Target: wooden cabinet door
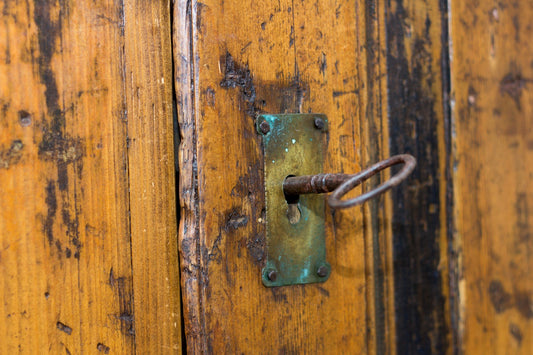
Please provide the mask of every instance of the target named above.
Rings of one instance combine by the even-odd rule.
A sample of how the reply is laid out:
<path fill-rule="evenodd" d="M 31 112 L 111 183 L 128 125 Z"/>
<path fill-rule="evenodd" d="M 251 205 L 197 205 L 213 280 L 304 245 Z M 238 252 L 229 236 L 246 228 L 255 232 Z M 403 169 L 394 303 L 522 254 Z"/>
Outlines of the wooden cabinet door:
<path fill-rule="evenodd" d="M 529 2 L 513 0 L 505 4 L 474 1 L 428 1 L 404 0 L 382 1 L 182 1 L 174 5 L 174 50 L 178 115 L 182 141 L 179 153 L 181 212 L 180 243 L 184 322 L 188 349 L 195 353 L 442 353 L 531 353 L 531 326 L 532 282 L 527 271 L 530 266 L 528 208 L 531 203 L 531 66 L 527 39 L 531 34 Z M 270 289 L 263 286 L 260 277 L 265 258 L 265 241 L 262 142 L 253 125 L 259 113 L 326 113 L 330 122 L 325 171 L 351 173 L 392 154 L 411 153 L 417 157 L 419 166 L 409 181 L 392 193 L 356 209 L 326 213 L 327 256 L 332 265 L 332 275 L 326 283 Z"/>
<path fill-rule="evenodd" d="M 370 353 L 393 346 L 391 314 L 392 299 L 390 257 L 390 203 L 386 196 L 361 208 L 335 212 L 328 208 L 326 213 L 327 257 L 332 266 L 332 276 L 325 283 L 268 288 L 261 283 L 261 271 L 265 262 L 265 202 L 262 139 L 255 129 L 255 121 L 260 113 L 325 113 L 330 121 L 325 168 L 327 172 L 353 173 L 388 155 L 388 137 L 386 128 L 386 66 L 384 29 L 380 24 L 384 17 L 384 6 L 370 6 L 363 1 L 249 1 L 176 1 L 174 11 L 174 38 L 177 102 L 181 141 L 179 153 L 180 173 L 179 189 L 181 200 L 180 249 L 185 329 L 190 353 Z"/>

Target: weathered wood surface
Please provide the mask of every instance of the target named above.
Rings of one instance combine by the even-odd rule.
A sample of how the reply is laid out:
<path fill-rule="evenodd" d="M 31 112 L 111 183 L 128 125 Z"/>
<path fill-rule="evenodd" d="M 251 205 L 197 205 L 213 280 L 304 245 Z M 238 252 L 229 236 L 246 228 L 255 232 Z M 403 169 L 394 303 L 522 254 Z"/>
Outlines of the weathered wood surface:
<path fill-rule="evenodd" d="M 178 250 L 177 239 L 177 209 L 174 149 L 172 56 L 171 43 L 171 14 L 169 1 L 153 1 L 138 0 L 125 3 L 125 74 L 128 116 L 128 138 L 131 235 L 136 349 L 138 354 L 181 353 L 181 315 Z"/>
<path fill-rule="evenodd" d="M 314 3 L 295 1 L 181 1 L 175 2 L 174 39 L 178 112 L 182 140 L 180 148 L 180 193 L 181 199 L 180 248 L 185 326 L 188 350 L 192 353 L 374 353 L 378 347 L 387 347 L 386 336 L 392 336 L 386 292 L 391 290 L 385 276 L 392 273 L 387 263 L 387 248 L 377 249 L 375 241 L 387 238 L 387 231 L 378 229 L 379 223 L 370 219 L 370 208 L 338 212 L 327 211 L 327 257 L 332 266 L 332 275 L 326 283 L 268 289 L 261 284 L 261 269 L 265 261 L 263 173 L 261 139 L 253 127 L 257 113 L 316 112 L 328 114 L 330 124 L 327 171 L 353 172 L 386 154 L 387 142 L 384 102 L 385 97 L 383 4 L 370 1 L 319 1 Z M 381 202 L 370 207 L 382 212 L 384 224 L 391 220 Z"/>
<path fill-rule="evenodd" d="M 451 7 L 451 68 L 455 159 L 454 166 L 455 218 L 454 250 L 459 254 L 456 265 L 459 295 L 456 311 L 459 319 L 455 325 L 460 348 L 467 354 L 533 354 L 533 279 L 531 275 L 533 261 L 531 257 L 533 225 L 531 214 L 533 203 L 533 49 L 531 45 L 533 8 L 533 2 L 518 0 L 495 2 L 451 0 Z"/>
<path fill-rule="evenodd" d="M 25 353 L 166 353 L 180 350 L 180 309 L 178 285 L 172 125 L 172 89 L 169 1 L 83 2 L 5 1 L 0 16 L 0 246 L 0 334 L 0 354 Z"/>
<path fill-rule="evenodd" d="M 4 2 L 0 19 L 0 133 L 0 268 L 1 292 L 0 353 L 71 352 L 165 353 L 181 351 L 179 276 L 177 253 L 172 124 L 172 86 L 175 79 L 182 144 L 180 148 L 182 218 L 180 237 L 182 284 L 188 349 L 193 353 L 319 352 L 324 353 L 533 353 L 532 294 L 529 209 L 533 202 L 532 93 L 531 0 L 494 3 L 452 0 L 450 10 L 445 1 L 380 1 L 258 2 L 176 1 L 173 15 L 168 1 L 129 1 L 121 2 Z M 388 155 L 389 136 L 392 153 L 411 152 L 420 161 L 411 184 L 359 209 L 333 213 L 328 210 L 327 252 L 334 271 L 328 283 L 267 290 L 259 278 L 264 259 L 264 207 L 261 138 L 254 132 L 254 117 L 261 112 L 326 112 L 330 125 L 327 171 L 353 172 Z M 448 111 L 448 12 L 451 16 L 451 117 Z M 172 78 L 170 16 L 173 16 L 176 78 Z"/>
<path fill-rule="evenodd" d="M 389 133 L 391 141 L 391 154 L 409 153 L 417 157 L 418 163 L 408 186 L 394 189 L 392 193 L 393 214 L 394 274 L 397 349 L 399 354 L 429 353 L 434 354 L 444 354 L 453 352 L 450 328 L 448 262 L 448 225 L 452 215 L 448 207 L 451 203 L 449 162 L 450 156 L 450 137 L 448 99 L 449 88 L 448 77 L 448 10 L 446 1 L 393 0 L 387 3 L 387 70 L 389 97 Z"/>

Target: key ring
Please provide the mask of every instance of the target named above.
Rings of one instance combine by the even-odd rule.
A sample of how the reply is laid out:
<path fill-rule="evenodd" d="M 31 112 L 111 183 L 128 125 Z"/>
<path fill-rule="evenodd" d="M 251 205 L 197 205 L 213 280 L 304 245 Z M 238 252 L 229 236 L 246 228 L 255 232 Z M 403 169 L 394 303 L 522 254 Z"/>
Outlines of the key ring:
<path fill-rule="evenodd" d="M 286 178 L 283 184 L 283 190 L 288 201 L 301 194 L 332 192 L 328 200 L 330 207 L 337 209 L 343 209 L 359 205 L 387 191 L 393 187 L 398 185 L 410 175 L 416 166 L 416 160 L 412 155 L 406 154 L 401 154 L 389 158 L 379 162 L 356 174 L 324 174 L 290 177 Z M 374 189 L 356 197 L 348 200 L 340 200 L 343 196 L 366 180 L 385 169 L 401 163 L 404 164 L 403 168 L 395 175 Z"/>

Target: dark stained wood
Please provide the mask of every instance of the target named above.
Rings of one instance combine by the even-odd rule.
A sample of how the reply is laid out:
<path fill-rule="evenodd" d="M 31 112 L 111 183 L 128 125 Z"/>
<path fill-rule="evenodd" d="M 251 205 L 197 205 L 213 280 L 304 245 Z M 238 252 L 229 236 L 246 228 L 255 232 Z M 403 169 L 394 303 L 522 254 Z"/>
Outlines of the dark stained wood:
<path fill-rule="evenodd" d="M 389 150 L 387 86 L 385 15 L 385 2 L 368 0 L 358 3 L 357 11 L 365 14 L 365 21 L 360 25 L 365 27 L 360 40 L 356 74 L 359 78 L 360 88 L 357 93 L 361 131 L 361 152 L 365 167 L 390 156 Z M 391 226 L 392 210 L 390 194 L 384 194 L 363 205 L 365 251 L 366 252 L 367 292 L 367 320 L 369 348 L 378 354 L 395 353 L 394 290 L 392 247 L 392 230 Z M 378 186 L 382 181 L 390 176 L 390 171 L 387 171 L 365 183 L 364 191 Z"/>
<path fill-rule="evenodd" d="M 437 0 L 425 2 L 406 0 L 395 0 L 387 4 L 387 49 L 389 104 L 389 125 L 391 144 L 391 154 L 410 153 L 418 159 L 418 164 L 407 188 L 393 189 L 394 276 L 397 347 L 399 354 L 427 353 L 443 354 L 452 352 L 449 309 L 448 246 L 448 221 L 451 217 L 448 207 L 451 203 L 449 176 L 449 161 L 450 157 L 448 99 L 448 11 L 446 1 Z"/>

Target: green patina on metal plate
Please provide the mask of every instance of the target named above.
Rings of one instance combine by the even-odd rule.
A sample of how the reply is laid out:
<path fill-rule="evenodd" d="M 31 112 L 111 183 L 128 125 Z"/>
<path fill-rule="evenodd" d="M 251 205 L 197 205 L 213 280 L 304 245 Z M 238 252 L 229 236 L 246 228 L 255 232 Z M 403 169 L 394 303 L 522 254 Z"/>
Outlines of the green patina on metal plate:
<path fill-rule="evenodd" d="M 290 224 L 288 216 L 289 206 L 285 198 L 282 187 L 284 179 L 290 175 L 298 176 L 322 173 L 326 148 L 327 119 L 325 115 L 315 114 L 281 114 L 279 115 L 261 115 L 257 121 L 257 130 L 263 135 L 266 203 L 266 235 L 267 261 L 262 273 L 262 279 L 265 286 L 269 287 L 320 282 L 326 281 L 330 274 L 330 266 L 326 261 L 325 234 L 325 196 L 316 194 L 300 195 L 298 203 L 300 218 L 296 224 Z M 266 134 L 260 124 L 266 120 L 271 128 Z M 324 126 L 314 124 L 316 119 L 320 119 Z"/>

